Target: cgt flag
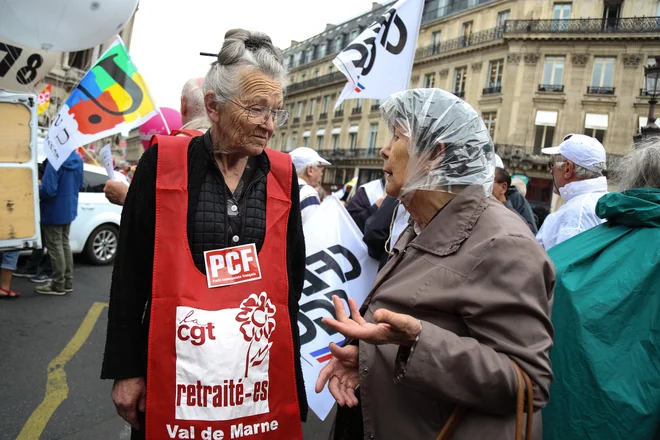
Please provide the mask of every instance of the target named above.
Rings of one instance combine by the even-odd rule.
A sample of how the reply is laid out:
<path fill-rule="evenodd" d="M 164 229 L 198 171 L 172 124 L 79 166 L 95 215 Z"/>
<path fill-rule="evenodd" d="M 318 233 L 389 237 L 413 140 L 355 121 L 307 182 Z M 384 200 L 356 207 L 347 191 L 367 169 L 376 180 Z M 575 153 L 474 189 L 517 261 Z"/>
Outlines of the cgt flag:
<path fill-rule="evenodd" d="M 408 89 L 424 2 L 423 0 L 399 0 L 384 13 L 381 17 L 368 27 L 332 61 L 347 78 L 348 82 L 336 102 L 335 109 L 346 99 L 355 98 L 367 98 L 384 99 L 396 92 Z"/>
<path fill-rule="evenodd" d="M 336 315 L 331 299 L 335 295 L 344 300 L 346 308 L 348 297 L 353 298 L 360 306 L 371 289 L 377 270 L 377 262 L 369 256 L 360 231 L 337 197 L 332 196 L 326 198 L 310 219 L 304 225 L 306 252 L 306 266 L 304 287 L 299 304 L 298 324 L 300 332 L 301 348 L 301 361 L 307 397 L 311 409 L 323 421 L 336 403 L 326 387 L 320 394 L 315 394 L 315 384 L 320 371 L 332 357 L 328 347 L 331 342 L 341 343 L 345 338 L 322 322 L 323 317 Z"/>
<path fill-rule="evenodd" d="M 87 73 L 59 111 L 57 117 L 51 125 L 45 143 L 45 151 L 50 163 L 57 170 L 73 151 L 78 147 L 115 134 L 135 128 L 156 114 L 158 110 L 150 96 L 148 89 L 120 38 L 114 42 Z"/>

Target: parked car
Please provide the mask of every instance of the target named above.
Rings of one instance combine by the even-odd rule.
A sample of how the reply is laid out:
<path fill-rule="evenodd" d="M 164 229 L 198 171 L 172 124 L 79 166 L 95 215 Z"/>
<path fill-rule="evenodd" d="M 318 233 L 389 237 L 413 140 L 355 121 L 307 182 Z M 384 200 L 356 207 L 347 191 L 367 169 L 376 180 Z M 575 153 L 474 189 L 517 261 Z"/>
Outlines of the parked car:
<path fill-rule="evenodd" d="M 84 186 L 79 195 L 78 214 L 71 226 L 70 235 L 70 245 L 73 253 L 78 254 L 82 253 L 91 263 L 100 265 L 105 264 L 110 264 L 114 261 L 117 252 L 119 229 L 122 207 L 109 203 L 104 194 L 103 189 L 108 177 L 104 168 L 84 163 Z"/>

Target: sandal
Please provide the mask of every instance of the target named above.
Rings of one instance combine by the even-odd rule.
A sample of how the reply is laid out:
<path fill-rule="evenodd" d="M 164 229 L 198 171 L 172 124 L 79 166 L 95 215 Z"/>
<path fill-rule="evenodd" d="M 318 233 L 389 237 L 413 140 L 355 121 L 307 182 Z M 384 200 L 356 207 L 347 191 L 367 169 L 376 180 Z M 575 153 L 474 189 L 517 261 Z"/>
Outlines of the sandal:
<path fill-rule="evenodd" d="M 0 288 L 0 298 L 15 298 L 20 296 L 21 295 L 17 292 L 13 290 L 9 289 Z"/>

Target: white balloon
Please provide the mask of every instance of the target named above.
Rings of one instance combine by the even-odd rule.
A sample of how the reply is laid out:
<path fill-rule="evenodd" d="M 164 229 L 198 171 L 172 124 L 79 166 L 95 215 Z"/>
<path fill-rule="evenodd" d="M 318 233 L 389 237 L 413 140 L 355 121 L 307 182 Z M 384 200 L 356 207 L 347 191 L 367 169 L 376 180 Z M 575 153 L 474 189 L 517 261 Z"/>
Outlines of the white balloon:
<path fill-rule="evenodd" d="M 103 43 L 120 32 L 129 20 L 136 8 L 139 0 L 0 0 L 0 35 L 5 38 L 27 46 L 43 50 L 66 51 L 76 51 L 91 48 Z"/>
<path fill-rule="evenodd" d="M 58 58 L 61 54 L 57 52 L 48 52 L 16 44 L 8 40 L 0 38 L 0 89 L 4 89 L 9 91 L 28 92 L 35 92 L 35 87 L 37 83 L 43 79 L 54 66 Z M 37 94 L 41 90 L 36 90 Z"/>

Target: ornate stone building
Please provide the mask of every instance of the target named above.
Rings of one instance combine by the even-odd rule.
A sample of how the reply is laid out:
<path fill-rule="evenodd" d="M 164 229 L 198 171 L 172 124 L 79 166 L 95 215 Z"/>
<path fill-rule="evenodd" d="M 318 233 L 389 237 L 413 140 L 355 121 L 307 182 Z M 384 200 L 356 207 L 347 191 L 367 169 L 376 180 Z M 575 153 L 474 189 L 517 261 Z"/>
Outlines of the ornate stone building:
<path fill-rule="evenodd" d="M 660 55 L 660 13 L 658 0 L 517 1 L 513 0 L 434 0 L 426 1 L 410 87 L 437 87 L 450 91 L 469 102 L 482 116 L 509 171 L 529 176 L 528 197 L 534 203 L 549 204 L 553 186 L 547 169 L 548 159 L 539 154 L 542 147 L 558 144 L 567 133 L 584 133 L 601 139 L 612 162 L 629 151 L 633 136 L 644 123 L 648 112 L 648 99 L 643 88 L 643 67 Z M 375 3 L 371 11 L 339 25 L 328 25 L 325 31 L 300 43 L 294 42 L 285 52 L 292 83 L 287 94 L 287 106 L 291 113 L 290 121 L 277 133 L 272 146 L 285 151 L 304 145 L 317 149 L 334 164 L 325 173 L 324 183 L 330 190 L 357 175 L 362 183 L 380 176 L 381 161 L 377 152 L 389 139 L 389 132 L 380 119 L 377 100 L 348 100 L 334 113 L 334 104 L 345 83 L 343 75 L 335 70 L 332 61 L 336 54 L 384 11 L 385 7 Z"/>

